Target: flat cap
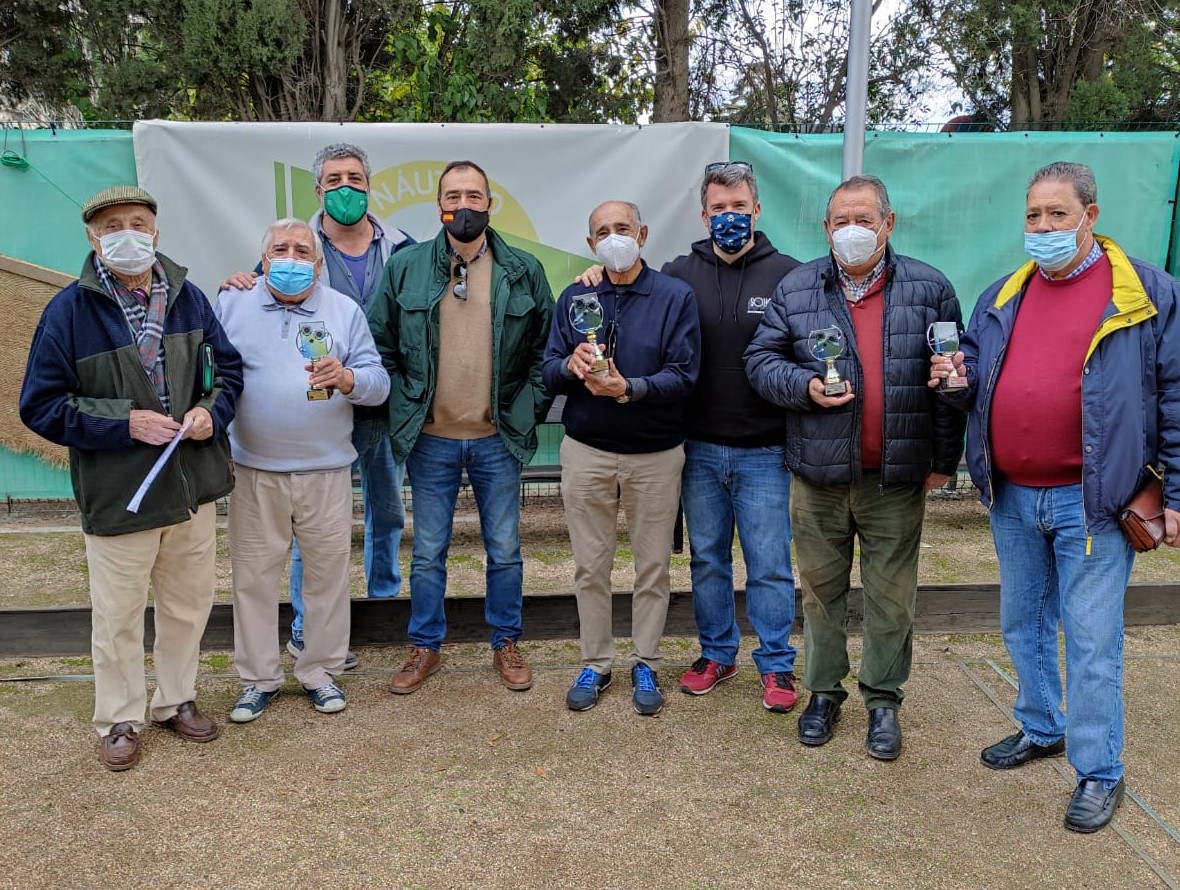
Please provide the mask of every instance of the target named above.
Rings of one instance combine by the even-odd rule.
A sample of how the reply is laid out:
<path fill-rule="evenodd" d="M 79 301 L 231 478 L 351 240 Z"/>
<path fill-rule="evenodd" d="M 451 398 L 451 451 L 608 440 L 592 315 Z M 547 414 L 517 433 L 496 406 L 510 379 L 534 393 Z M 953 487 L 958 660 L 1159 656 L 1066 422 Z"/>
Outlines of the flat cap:
<path fill-rule="evenodd" d="M 107 188 L 94 195 L 83 204 L 81 215 L 84 223 L 88 223 L 97 212 L 107 207 L 122 204 L 140 204 L 149 207 L 154 214 L 157 210 L 157 202 L 148 192 L 136 186 L 122 185 Z"/>

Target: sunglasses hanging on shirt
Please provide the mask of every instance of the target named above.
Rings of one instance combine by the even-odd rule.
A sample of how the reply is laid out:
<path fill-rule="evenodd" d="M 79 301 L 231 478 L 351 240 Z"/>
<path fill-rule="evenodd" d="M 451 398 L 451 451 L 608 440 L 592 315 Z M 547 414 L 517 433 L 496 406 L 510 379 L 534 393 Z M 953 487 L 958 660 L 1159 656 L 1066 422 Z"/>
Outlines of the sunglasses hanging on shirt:
<path fill-rule="evenodd" d="M 466 301 L 468 294 L 467 276 L 469 264 L 477 261 L 489 250 L 489 241 L 485 238 L 481 247 L 474 257 L 469 261 L 464 261 L 448 242 L 447 249 L 449 254 L 456 262 L 452 269 L 451 276 L 455 280 L 452 290 L 454 297 L 462 301 Z"/>

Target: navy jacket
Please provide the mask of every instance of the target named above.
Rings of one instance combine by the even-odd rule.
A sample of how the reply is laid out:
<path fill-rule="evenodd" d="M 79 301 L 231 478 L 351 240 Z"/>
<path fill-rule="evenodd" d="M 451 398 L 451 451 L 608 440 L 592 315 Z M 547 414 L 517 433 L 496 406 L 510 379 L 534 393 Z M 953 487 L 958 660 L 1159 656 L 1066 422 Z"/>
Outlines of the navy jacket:
<path fill-rule="evenodd" d="M 596 289 L 586 288 L 576 283 L 565 289 L 557 301 L 544 355 L 543 380 L 550 393 L 567 395 L 562 418 L 568 435 L 587 446 L 614 453 L 651 453 L 676 447 L 685 440 L 687 398 L 697 380 L 700 361 L 700 333 L 694 294 L 686 283 L 653 270 L 645 264 L 640 275 L 633 284 L 617 289 L 606 276 Z M 581 380 L 568 375 L 566 364 L 571 353 L 587 337 L 571 327 L 569 312 L 572 296 L 596 291 L 604 310 L 604 327 L 597 335 L 615 361 L 618 371 L 632 383 L 632 402 L 623 405 L 608 397 L 591 395 Z"/>
<path fill-rule="evenodd" d="M 94 269 L 92 252 L 84 263 L 80 278 L 55 296 L 45 308 L 32 342 L 20 400 L 20 417 L 27 427 L 47 440 L 69 448 L 71 477 L 84 533 L 113 536 L 185 522 L 199 506 L 229 493 L 234 483 L 226 429 L 233 418 L 243 379 L 240 355 L 227 338 L 204 294 L 185 279 L 186 270 L 157 253 L 169 281 L 164 325 L 165 369 L 173 419 L 178 421 L 195 405 L 209 410 L 214 432 L 207 441 L 183 440 L 150 489 L 138 513 L 125 510 L 130 499 L 164 448 L 132 440 L 128 427 L 132 407 L 163 412 L 163 407 L 144 369 L 122 307 L 106 293 Z M 211 345 L 216 366 L 210 393 L 203 393 L 200 356 L 203 344 Z"/>
<path fill-rule="evenodd" d="M 1149 477 L 1148 465 L 1163 471 L 1166 506 L 1180 510 L 1180 325 L 1177 281 L 1156 267 L 1127 257 L 1113 240 L 1096 236 L 1112 265 L 1113 295 L 1089 347 L 1082 378 L 1083 504 L 1087 531 L 1105 531 L 1115 527 L 1118 512 Z M 946 401 L 970 409 L 967 449 L 968 467 L 986 505 L 990 506 L 994 476 L 990 458 L 989 428 L 991 403 L 1014 322 L 1029 279 L 1038 271 L 1031 261 L 1011 275 L 990 285 L 979 298 L 962 344 L 969 385 L 965 392 L 943 396 Z"/>
<path fill-rule="evenodd" d="M 814 358 L 807 347 L 810 332 L 835 325 L 844 333 L 846 350 L 835 366 L 857 393 L 864 391 L 864 375 L 850 315 L 833 258 L 829 254 L 798 267 L 781 282 L 745 355 L 747 374 L 755 390 L 766 399 L 787 408 L 785 461 L 790 470 L 813 484 L 842 485 L 860 482 L 862 474 L 860 451 L 862 409 L 859 397 L 838 408 L 819 407 L 808 395 L 809 380 L 825 374 L 825 363 Z M 887 246 L 883 320 L 884 422 L 881 485 L 908 484 L 923 482 L 929 473 L 954 474 L 962 454 L 965 420 L 928 388 L 931 354 L 926 337 L 927 326 L 936 321 L 961 322 L 961 309 L 950 282 L 938 270 L 918 260 L 897 254 Z"/>

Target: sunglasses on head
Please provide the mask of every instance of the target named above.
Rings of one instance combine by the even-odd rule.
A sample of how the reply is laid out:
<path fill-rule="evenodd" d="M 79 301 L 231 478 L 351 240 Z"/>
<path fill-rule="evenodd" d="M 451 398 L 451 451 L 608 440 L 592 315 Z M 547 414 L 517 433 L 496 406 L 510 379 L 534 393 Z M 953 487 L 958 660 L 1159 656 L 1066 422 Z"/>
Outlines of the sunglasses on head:
<path fill-rule="evenodd" d="M 754 168 L 751 163 L 743 161 L 720 161 L 707 164 L 705 168 L 705 173 L 707 174 L 731 168 L 743 169 L 752 173 Z"/>

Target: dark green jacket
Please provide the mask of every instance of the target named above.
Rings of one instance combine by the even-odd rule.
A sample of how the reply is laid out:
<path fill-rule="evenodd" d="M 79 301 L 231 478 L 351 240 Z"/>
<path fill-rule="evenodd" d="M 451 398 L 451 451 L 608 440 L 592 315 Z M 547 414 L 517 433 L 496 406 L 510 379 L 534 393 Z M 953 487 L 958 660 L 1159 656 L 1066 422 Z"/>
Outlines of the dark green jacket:
<path fill-rule="evenodd" d="M 368 307 L 369 324 L 384 365 L 391 378 L 389 417 L 393 451 L 398 462 L 406 460 L 426 420 L 436 389 L 439 345 L 439 306 L 449 284 L 452 261 L 447 251 L 445 230 L 434 239 L 398 250 L 386 264 L 382 286 Z M 537 447 L 536 424 L 544 419 L 551 402 L 541 380 L 541 364 L 553 308 L 552 294 L 540 262 L 529 254 L 511 247 L 491 229 L 486 230 L 494 263 L 491 280 L 492 341 L 492 420 L 509 451 L 525 464 L 531 459 Z"/>
<path fill-rule="evenodd" d="M 132 407 L 163 412 L 163 406 L 143 366 L 122 307 L 106 293 L 95 270 L 93 252 L 84 263 L 80 278 L 55 296 L 46 307 L 34 335 L 20 398 L 21 421 L 43 438 L 69 448 L 72 481 L 84 532 L 96 535 L 119 535 L 185 522 L 198 507 L 228 493 L 234 487 L 227 432 L 242 385 L 241 359 L 216 320 L 212 307 L 200 290 L 185 280 L 186 270 L 157 253 L 169 284 L 164 325 L 164 363 L 173 419 L 180 421 L 193 406 L 206 407 L 214 423 L 210 440 L 182 442 L 154 482 L 137 513 L 128 512 L 126 506 L 164 448 L 132 440 L 128 427 Z M 209 394 L 203 393 L 199 357 L 204 342 L 212 346 L 216 369 Z"/>

